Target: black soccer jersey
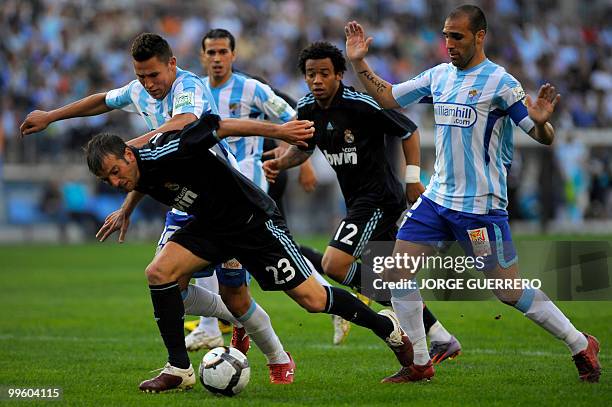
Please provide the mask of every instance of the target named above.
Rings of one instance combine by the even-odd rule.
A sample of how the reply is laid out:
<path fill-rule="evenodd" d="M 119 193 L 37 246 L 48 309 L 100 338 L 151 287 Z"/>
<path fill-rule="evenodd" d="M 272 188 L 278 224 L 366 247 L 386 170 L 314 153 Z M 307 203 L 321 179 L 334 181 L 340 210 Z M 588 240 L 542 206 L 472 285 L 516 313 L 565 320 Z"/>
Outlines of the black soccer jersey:
<path fill-rule="evenodd" d="M 384 134 L 404 139 L 411 136 L 417 126 L 408 118 L 393 110 L 382 109 L 372 97 L 341 84 L 329 107 L 325 110 L 317 104 L 312 93 L 299 100 L 297 107 L 298 119 L 315 121 L 315 136 L 308 140 L 309 146 L 302 150 L 313 151 L 317 145 L 336 173 L 343 194 L 348 208 L 357 203 L 364 203 L 385 208 L 406 207 L 406 202 L 403 187 L 393 173 L 385 153 Z"/>
<path fill-rule="evenodd" d="M 276 207 L 273 200 L 258 187 L 232 167 L 225 159 L 209 149 L 220 141 L 215 134 L 220 119 L 217 115 L 205 114 L 200 119 L 181 130 L 162 133 L 153 137 L 147 145 L 134 150 L 137 158 L 140 177 L 135 189 L 167 205 L 195 216 L 211 230 L 218 233 L 233 232 L 254 220 L 266 219 L 274 213 Z"/>

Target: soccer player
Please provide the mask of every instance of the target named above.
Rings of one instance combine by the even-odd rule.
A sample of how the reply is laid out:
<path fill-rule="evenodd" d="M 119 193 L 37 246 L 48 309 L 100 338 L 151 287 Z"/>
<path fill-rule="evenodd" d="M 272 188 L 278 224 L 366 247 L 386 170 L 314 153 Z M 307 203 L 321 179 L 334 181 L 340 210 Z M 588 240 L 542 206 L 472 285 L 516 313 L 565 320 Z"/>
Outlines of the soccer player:
<path fill-rule="evenodd" d="M 201 64 L 208 74 L 203 79 L 210 89 L 215 104 L 222 118 L 239 118 L 266 119 L 279 123 L 285 123 L 295 118 L 295 112 L 289 104 L 275 93 L 269 86 L 255 79 L 233 71 L 233 63 L 236 57 L 234 36 L 226 29 L 211 29 L 202 39 L 200 54 Z M 264 192 L 268 192 L 268 185 L 262 170 L 262 157 L 264 137 L 228 137 L 226 140 L 230 150 L 236 158 L 240 172 L 261 188 Z M 191 351 L 224 345 L 217 319 L 212 317 L 201 317 L 198 326 L 185 338 L 187 349 Z M 221 266 L 220 274 L 231 274 L 237 276 L 245 276 L 246 272 L 236 260 Z M 218 279 L 214 276 L 197 278 L 196 285 L 213 292 L 218 292 Z M 312 170 L 311 164 L 307 163 L 301 168 L 305 173 Z M 234 328 L 234 335 L 243 336 L 245 330 Z M 184 224 L 189 220 L 183 216 L 173 224 Z M 234 277 L 233 281 L 240 284 L 240 279 Z"/>
<path fill-rule="evenodd" d="M 513 122 L 540 144 L 549 145 L 554 141 L 554 130 L 549 120 L 560 97 L 551 84 L 542 85 L 535 100 L 525 94 L 519 82 L 500 66 L 487 59 L 484 52 L 487 24 L 482 9 L 471 5 L 463 5 L 453 10 L 445 20 L 443 33 L 451 62 L 438 65 L 405 82 L 393 86 L 375 74 L 364 60 L 373 38 L 366 38 L 363 28 L 356 22 L 349 22 L 345 28 L 347 54 L 357 75 L 369 93 L 385 108 L 403 107 L 415 102 L 433 103 L 436 128 L 436 153 L 435 172 L 423 195 L 411 208 L 397 236 L 395 252 L 411 255 L 432 253 L 432 247 L 423 242 L 459 241 L 468 255 L 486 256 L 485 275 L 491 278 L 515 279 L 519 277 L 517 259 L 508 224 L 506 180 L 512 157 Z M 579 332 L 566 317 L 541 290 L 529 288 L 522 290 L 497 290 L 493 293 L 505 303 L 514 307 L 569 347 L 582 381 L 596 382 L 600 377 L 600 367 L 598 359 L 599 344 L 593 336 Z M 434 370 L 425 347 L 425 338 L 421 316 L 421 297 L 417 289 L 392 293 L 394 307 L 414 347 L 414 364 L 385 379 L 391 382 L 409 382 L 433 377 Z"/>
<path fill-rule="evenodd" d="M 354 323 L 368 328 L 387 343 L 403 366 L 408 366 L 412 361 L 410 340 L 404 335 L 394 314 L 386 309 L 377 314 L 346 291 L 333 287 L 324 287 L 317 282 L 302 257 L 272 199 L 209 148 L 233 132 L 226 121 L 220 121 L 218 116 L 207 114 L 181 131 L 164 132 L 139 149 L 126 145 L 117 135 L 97 135 L 87 144 L 86 155 L 90 171 L 114 187 L 127 191 L 138 190 L 165 204 L 175 207 L 195 216 L 188 224 L 174 233 L 146 269 L 155 316 L 168 354 L 168 362 L 160 375 L 141 384 L 142 390 L 161 391 L 194 386 L 195 377 L 184 342 L 182 317 L 185 312 L 180 290 L 186 287 L 193 273 L 212 264 L 217 264 L 238 257 L 264 290 L 282 290 L 308 311 L 337 314 Z M 223 300 L 233 314 L 240 315 L 245 304 L 254 304 L 247 295 L 234 296 L 222 291 Z M 299 125 L 311 126 L 313 122 L 293 121 Z M 275 124 L 261 123 L 267 127 Z"/>
<path fill-rule="evenodd" d="M 415 124 L 403 115 L 394 111 L 383 110 L 371 97 L 343 84 L 342 78 L 346 68 L 346 60 L 338 48 L 327 42 L 315 42 L 300 52 L 298 65 L 311 92 L 298 101 L 298 119 L 314 120 L 316 132 L 306 148 L 291 148 L 280 158 L 265 162 L 264 167 L 268 176 L 273 179 L 279 171 L 300 164 L 310 156 L 316 146 L 321 150 L 336 173 L 345 201 L 348 214 L 340 223 L 322 257 L 310 261 L 322 264 L 324 272 L 336 281 L 360 291 L 363 265 L 357 261 L 368 241 L 394 241 L 397 230 L 396 223 L 406 208 L 406 200 L 414 203 L 424 189 L 418 177 L 408 178 L 404 189 L 395 176 L 385 155 L 384 134 L 401 138 L 406 163 L 410 166 L 419 165 L 420 157 L 419 135 Z M 428 309 L 424 308 L 424 320 L 431 337 L 433 358 L 437 361 L 456 356 L 460 350 L 460 344 L 441 324 Z"/>
<path fill-rule="evenodd" d="M 180 69 L 169 45 L 161 36 L 144 32 L 133 41 L 131 52 L 137 79 L 120 88 L 90 96 L 50 112 L 34 111 L 27 116 L 21 127 L 22 134 L 26 135 L 43 130 L 52 122 L 69 118 L 102 114 L 115 108 L 139 113 L 151 131 L 131 141 L 131 145 L 141 146 L 157 134 L 164 131 L 181 129 L 201 116 L 203 112 L 211 109 L 216 112 L 216 107 L 205 83 L 193 73 Z M 267 358 L 272 383 L 291 383 L 294 377 L 284 375 L 294 368 L 275 333 L 265 310 L 254 302 L 254 312 L 240 321 Z M 234 320 L 217 295 L 190 284 L 183 293 L 187 312 L 196 315 L 209 315 L 215 313 L 227 320 Z M 129 219 L 133 209 L 143 195 L 133 191 L 127 197 L 121 208 L 109 215 L 97 237 L 101 240 L 107 239 L 108 231 L 119 229 L 119 242 L 123 241 L 129 225 Z M 159 251 L 173 231 L 181 227 L 181 220 L 188 216 L 175 208 L 166 215 L 166 227 L 160 238 Z M 226 274 L 220 275 L 226 289 L 237 291 L 246 290 L 239 275 Z M 258 129 L 260 124 L 254 121 L 239 120 L 236 127 L 240 132 L 235 135 L 258 134 L 245 132 L 245 128 Z M 248 350 L 248 336 L 233 338 L 232 344 L 244 352 Z M 308 136 L 297 131 L 295 140 Z M 216 147 L 218 153 L 224 155 L 222 148 Z M 228 160 L 234 158 L 228 154 Z"/>

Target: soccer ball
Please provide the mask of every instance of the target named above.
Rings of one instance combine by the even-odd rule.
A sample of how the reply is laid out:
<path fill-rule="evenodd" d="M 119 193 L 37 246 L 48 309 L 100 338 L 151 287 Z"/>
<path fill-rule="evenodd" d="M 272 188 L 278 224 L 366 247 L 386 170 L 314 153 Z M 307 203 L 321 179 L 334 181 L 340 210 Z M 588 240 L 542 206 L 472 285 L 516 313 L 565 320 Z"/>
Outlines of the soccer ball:
<path fill-rule="evenodd" d="M 199 368 L 199 377 L 201 382 L 205 388 L 213 393 L 228 396 L 233 396 L 239 393 L 245 388 L 249 381 L 250 377 L 250 367 L 247 359 L 245 355 L 235 348 L 223 346 L 212 349 L 204 356 Z"/>

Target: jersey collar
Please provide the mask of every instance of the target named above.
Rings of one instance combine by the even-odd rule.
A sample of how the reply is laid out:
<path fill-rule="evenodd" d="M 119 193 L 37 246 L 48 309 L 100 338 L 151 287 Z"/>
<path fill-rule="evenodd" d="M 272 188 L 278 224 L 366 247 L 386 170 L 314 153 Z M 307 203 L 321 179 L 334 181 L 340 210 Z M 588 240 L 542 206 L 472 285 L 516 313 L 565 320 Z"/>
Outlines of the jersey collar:
<path fill-rule="evenodd" d="M 460 70 L 454 66 L 455 65 L 450 64 L 455 70 L 458 76 L 459 75 L 465 75 L 477 70 L 485 66 L 485 65 L 490 63 L 490 62 L 487 57 L 486 59 L 485 57 L 484 61 L 477 65 L 473 67 L 466 70 Z"/>

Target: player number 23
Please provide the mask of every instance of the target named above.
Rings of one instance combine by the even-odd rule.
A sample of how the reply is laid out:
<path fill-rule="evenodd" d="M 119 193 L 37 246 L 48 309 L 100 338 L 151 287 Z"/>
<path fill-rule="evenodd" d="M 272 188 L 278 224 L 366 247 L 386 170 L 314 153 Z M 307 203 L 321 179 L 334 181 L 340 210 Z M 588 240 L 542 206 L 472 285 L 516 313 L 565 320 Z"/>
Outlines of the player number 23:
<path fill-rule="evenodd" d="M 291 265 L 288 259 L 283 258 L 278 261 L 277 267 L 272 266 L 268 266 L 264 269 L 269 272 L 272 272 L 274 276 L 275 284 L 283 284 L 291 280 L 295 277 L 295 269 Z"/>

